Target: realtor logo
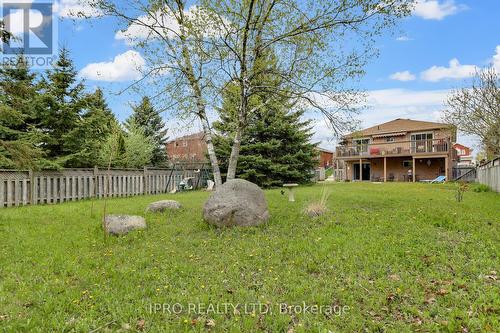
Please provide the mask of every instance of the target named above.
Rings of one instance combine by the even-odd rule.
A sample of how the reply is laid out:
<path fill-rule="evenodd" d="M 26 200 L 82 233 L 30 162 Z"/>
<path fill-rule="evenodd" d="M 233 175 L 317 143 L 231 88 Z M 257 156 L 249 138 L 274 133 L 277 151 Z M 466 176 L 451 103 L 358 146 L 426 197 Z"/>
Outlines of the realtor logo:
<path fill-rule="evenodd" d="M 13 56 L 18 54 L 22 54 L 29 59 L 33 66 L 45 66 L 46 61 L 55 53 L 54 45 L 56 40 L 56 21 L 54 16 L 52 3 L 30 3 L 8 2 L 2 1 L 1 10 L 1 20 L 3 21 L 4 29 L 10 33 L 11 37 L 8 42 L 2 42 L 2 47 L 1 52 L 4 57 L 3 61 L 6 62 L 6 56 Z"/>

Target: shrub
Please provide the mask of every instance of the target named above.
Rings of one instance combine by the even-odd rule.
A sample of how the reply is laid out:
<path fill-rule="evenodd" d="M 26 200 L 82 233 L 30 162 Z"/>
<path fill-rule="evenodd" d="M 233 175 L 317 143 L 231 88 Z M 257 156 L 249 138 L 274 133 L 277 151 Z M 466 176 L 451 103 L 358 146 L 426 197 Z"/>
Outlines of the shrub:
<path fill-rule="evenodd" d="M 488 185 L 482 184 L 478 184 L 474 187 L 473 191 L 476 192 L 491 192 L 492 190 Z"/>

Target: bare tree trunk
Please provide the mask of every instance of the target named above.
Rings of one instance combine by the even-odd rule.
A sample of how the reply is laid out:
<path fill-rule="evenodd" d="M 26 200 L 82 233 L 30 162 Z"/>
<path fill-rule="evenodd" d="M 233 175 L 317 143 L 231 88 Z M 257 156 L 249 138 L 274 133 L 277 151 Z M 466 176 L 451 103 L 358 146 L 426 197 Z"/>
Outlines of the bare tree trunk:
<path fill-rule="evenodd" d="M 187 40 L 184 25 L 184 7 L 182 2 L 177 1 L 179 9 L 179 16 L 178 21 L 180 28 L 180 37 L 182 48 L 181 52 L 183 61 L 184 74 L 186 75 L 194 95 L 195 101 L 196 99 L 197 110 L 196 114 L 201 121 L 204 133 L 205 140 L 214 178 L 216 189 L 222 185 L 222 179 L 218 162 L 212 140 L 212 134 L 208 118 L 206 114 L 206 108 L 203 100 L 201 88 L 198 80 L 195 75 L 190 55 L 190 52 L 187 46 Z"/>
<path fill-rule="evenodd" d="M 213 143 L 212 139 L 212 135 L 207 119 L 202 120 L 202 124 L 204 132 L 204 137 L 207 147 L 210 162 L 212 167 L 212 171 L 214 176 L 214 180 L 216 188 L 222 185 L 222 180 L 220 170 Z"/>
<path fill-rule="evenodd" d="M 226 180 L 234 179 L 236 175 L 237 164 L 240 152 L 242 131 L 244 126 L 246 125 L 246 118 L 248 110 L 249 86 L 247 60 L 247 48 L 249 37 L 250 26 L 253 15 L 255 1 L 251 0 L 249 4 L 249 8 L 243 33 L 241 58 L 240 67 L 240 104 L 238 116 L 236 132 L 234 137 L 228 165 L 227 176 Z"/>
<path fill-rule="evenodd" d="M 242 133 L 240 126 L 238 126 L 238 128 L 236 132 L 234 137 L 230 156 L 228 165 L 227 176 L 226 180 L 230 180 L 235 178 L 236 177 L 236 173 L 237 163 L 239 156 L 241 144 L 241 131 Z"/>

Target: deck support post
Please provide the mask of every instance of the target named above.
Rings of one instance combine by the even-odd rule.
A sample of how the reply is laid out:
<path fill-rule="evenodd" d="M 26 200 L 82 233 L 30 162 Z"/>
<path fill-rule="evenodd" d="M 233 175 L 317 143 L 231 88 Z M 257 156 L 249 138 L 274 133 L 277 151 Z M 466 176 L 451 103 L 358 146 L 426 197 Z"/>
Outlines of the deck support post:
<path fill-rule="evenodd" d="M 362 178 L 362 159 L 360 159 L 359 162 L 360 162 L 359 175 L 359 179 L 360 181 L 364 180 Z"/>
<path fill-rule="evenodd" d="M 445 157 L 445 181 L 449 181 L 448 176 L 448 157 Z"/>
<path fill-rule="evenodd" d="M 415 163 L 416 161 L 414 157 L 413 156 L 412 166 L 413 170 L 412 175 L 412 181 L 415 182 L 416 178 L 416 163 Z"/>
<path fill-rule="evenodd" d="M 385 160 L 388 158 L 384 157 L 384 182 L 388 181 L 387 180 L 387 170 L 386 165 L 387 161 Z"/>

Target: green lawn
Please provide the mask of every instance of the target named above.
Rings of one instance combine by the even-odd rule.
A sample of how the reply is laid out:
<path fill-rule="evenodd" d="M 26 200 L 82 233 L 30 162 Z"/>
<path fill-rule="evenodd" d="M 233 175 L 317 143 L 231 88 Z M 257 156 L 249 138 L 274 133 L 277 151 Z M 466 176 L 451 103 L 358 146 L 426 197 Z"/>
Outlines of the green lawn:
<path fill-rule="evenodd" d="M 331 213 L 318 219 L 307 218 L 301 213 L 307 203 L 321 198 L 321 186 L 302 187 L 297 190 L 296 203 L 289 203 L 279 189 L 266 191 L 272 217 L 267 225 L 253 228 L 218 230 L 208 226 L 201 219 L 201 207 L 209 194 L 201 192 L 114 199 L 109 201 L 108 209 L 111 213 L 142 214 L 148 203 L 165 198 L 174 198 L 184 205 L 183 210 L 162 214 L 146 214 L 149 229 L 104 240 L 100 227 L 103 201 L 87 201 L 55 205 L 0 209 L 0 331 L 127 331 L 174 332 L 185 331 L 276 332 L 429 331 L 497 331 L 500 326 L 500 195 L 493 193 L 466 192 L 462 203 L 455 202 L 455 185 L 405 184 L 341 183 L 326 185 L 331 192 L 328 204 Z M 282 303 L 294 305 L 322 306 L 322 310 L 298 307 L 291 313 L 279 312 Z M 255 303 L 261 307 L 252 312 Z"/>

